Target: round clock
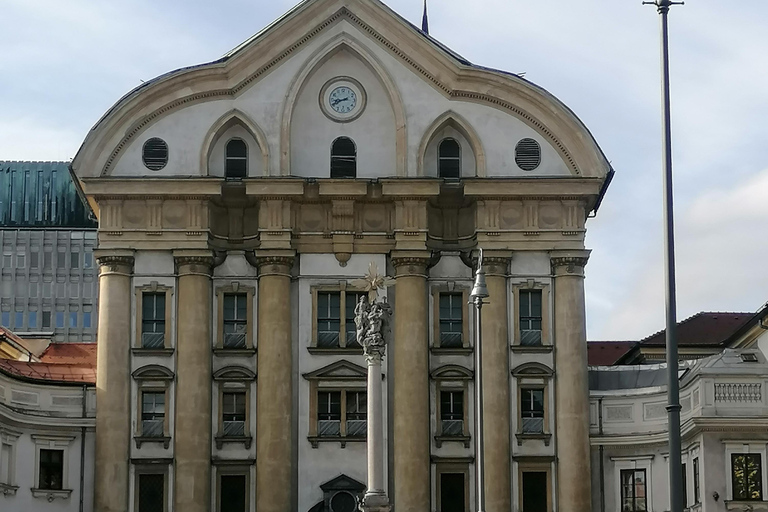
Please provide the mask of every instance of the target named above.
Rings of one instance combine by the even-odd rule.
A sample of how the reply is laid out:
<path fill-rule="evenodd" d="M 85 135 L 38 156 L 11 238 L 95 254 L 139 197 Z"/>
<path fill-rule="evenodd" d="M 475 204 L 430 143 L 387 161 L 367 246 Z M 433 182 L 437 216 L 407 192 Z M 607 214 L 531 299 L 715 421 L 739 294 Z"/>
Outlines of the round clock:
<path fill-rule="evenodd" d="M 337 77 L 327 82 L 323 87 L 319 98 L 321 109 L 328 117 L 337 122 L 348 122 L 353 120 L 360 116 L 365 108 L 366 96 L 365 92 L 361 84 L 352 78 L 346 77 Z"/>

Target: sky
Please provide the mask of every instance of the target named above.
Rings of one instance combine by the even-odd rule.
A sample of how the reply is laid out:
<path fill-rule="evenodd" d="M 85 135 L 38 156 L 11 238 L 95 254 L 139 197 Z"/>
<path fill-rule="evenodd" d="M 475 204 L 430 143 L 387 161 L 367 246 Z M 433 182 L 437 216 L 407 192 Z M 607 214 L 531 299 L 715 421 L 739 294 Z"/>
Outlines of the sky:
<path fill-rule="evenodd" d="M 587 269 L 586 290 L 588 336 L 590 340 L 638 340 L 664 328 L 664 293 L 659 46 L 659 17 L 655 9 L 636 0 L 429 0 L 430 34 L 476 64 L 523 74 L 567 104 L 590 129 L 617 173 L 597 216 L 588 221 L 587 246 L 593 250 Z M 681 320 L 701 311 L 755 311 L 768 301 L 768 16 L 768 0 L 690 0 L 670 13 L 670 31 L 678 316 Z M 0 47 L 0 160 L 71 160 L 90 128 L 122 95 L 147 80 L 174 69 L 217 59 L 288 10 L 295 0 L 124 0 L 119 2 L 98 0 L 0 0 L 3 34 Z M 421 24 L 422 0 L 387 0 L 390 7 L 415 24 Z"/>

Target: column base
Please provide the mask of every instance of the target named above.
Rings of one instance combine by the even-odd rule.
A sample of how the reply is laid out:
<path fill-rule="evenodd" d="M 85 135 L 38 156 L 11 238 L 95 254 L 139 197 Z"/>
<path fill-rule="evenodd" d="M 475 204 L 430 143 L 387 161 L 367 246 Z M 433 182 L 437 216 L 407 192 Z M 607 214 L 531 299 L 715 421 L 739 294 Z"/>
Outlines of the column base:
<path fill-rule="evenodd" d="M 359 505 L 359 509 L 363 512 L 388 512 L 392 509 L 385 491 L 370 491 L 365 494 Z"/>

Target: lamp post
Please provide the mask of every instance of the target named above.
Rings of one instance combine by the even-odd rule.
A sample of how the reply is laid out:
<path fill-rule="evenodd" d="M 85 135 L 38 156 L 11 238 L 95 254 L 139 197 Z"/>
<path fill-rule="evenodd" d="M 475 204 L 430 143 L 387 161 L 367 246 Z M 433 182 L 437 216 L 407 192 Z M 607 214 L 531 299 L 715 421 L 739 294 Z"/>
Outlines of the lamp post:
<path fill-rule="evenodd" d="M 669 62 L 668 25 L 667 16 L 671 5 L 682 5 L 684 2 L 674 2 L 670 0 L 643 1 L 644 5 L 655 5 L 660 16 L 661 44 L 662 97 L 662 115 L 663 137 L 662 145 L 664 177 L 664 195 L 666 294 L 666 352 L 668 391 L 668 404 L 669 462 L 670 512 L 683 512 L 680 422 L 679 385 L 678 376 L 678 350 L 676 332 L 676 300 L 673 193 L 671 139 Z"/>
<path fill-rule="evenodd" d="M 482 308 L 485 298 L 489 297 L 483 266 L 483 254 L 481 248 L 480 252 L 474 285 L 470 295 L 471 301 L 475 307 L 475 447 L 477 512 L 485 512 L 484 461 L 482 382 Z"/>

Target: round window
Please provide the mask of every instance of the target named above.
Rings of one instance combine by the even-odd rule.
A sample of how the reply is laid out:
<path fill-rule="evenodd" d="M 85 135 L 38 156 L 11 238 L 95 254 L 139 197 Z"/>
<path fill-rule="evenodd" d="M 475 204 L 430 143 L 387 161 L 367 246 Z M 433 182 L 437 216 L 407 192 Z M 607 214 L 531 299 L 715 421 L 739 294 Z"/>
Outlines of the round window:
<path fill-rule="evenodd" d="M 535 169 L 540 165 L 541 159 L 541 150 L 538 142 L 530 138 L 524 138 L 519 141 L 515 148 L 515 161 L 519 168 L 525 171 L 531 171 Z"/>
<path fill-rule="evenodd" d="M 342 491 L 335 494 L 330 500 L 330 504 L 332 512 L 355 512 L 357 505 L 356 499 L 349 492 Z"/>
<path fill-rule="evenodd" d="M 143 145 L 142 159 L 145 166 L 150 170 L 157 171 L 165 167 L 168 161 L 168 144 L 163 140 L 157 137 L 148 139 Z"/>

